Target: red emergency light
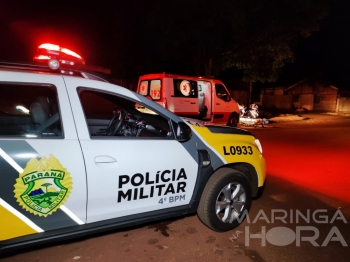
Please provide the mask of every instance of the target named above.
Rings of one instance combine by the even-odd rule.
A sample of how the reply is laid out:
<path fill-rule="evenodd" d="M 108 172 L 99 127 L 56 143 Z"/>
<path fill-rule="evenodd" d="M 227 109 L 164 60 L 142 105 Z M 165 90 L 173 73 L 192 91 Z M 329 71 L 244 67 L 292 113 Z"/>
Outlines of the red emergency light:
<path fill-rule="evenodd" d="M 84 66 L 85 62 L 84 59 L 78 54 L 69 49 L 61 47 L 58 45 L 48 43 L 44 43 L 39 46 L 36 53 L 34 57 L 34 61 L 43 62 L 48 62 L 48 66 L 52 69 L 55 70 L 59 68 L 61 64 L 67 65 L 69 66 L 73 66 L 77 64 L 83 64 Z"/>

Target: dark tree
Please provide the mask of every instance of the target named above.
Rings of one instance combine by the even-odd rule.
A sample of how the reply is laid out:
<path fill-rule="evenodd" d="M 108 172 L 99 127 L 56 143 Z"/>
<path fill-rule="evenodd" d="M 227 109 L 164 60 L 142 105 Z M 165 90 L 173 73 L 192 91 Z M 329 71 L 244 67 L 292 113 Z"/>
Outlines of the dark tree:
<path fill-rule="evenodd" d="M 153 69 L 157 69 L 157 65 L 163 65 L 177 63 L 186 70 L 198 75 L 209 75 L 216 74 L 228 68 L 235 67 L 243 70 L 245 81 L 275 81 L 278 77 L 280 68 L 289 62 L 293 62 L 295 57 L 293 50 L 300 37 L 307 37 L 319 30 L 322 21 L 329 13 L 327 0 L 236 0 L 232 1 L 222 0 L 213 1 L 179 0 L 177 1 L 156 1 L 146 16 L 139 47 L 146 65 Z"/>

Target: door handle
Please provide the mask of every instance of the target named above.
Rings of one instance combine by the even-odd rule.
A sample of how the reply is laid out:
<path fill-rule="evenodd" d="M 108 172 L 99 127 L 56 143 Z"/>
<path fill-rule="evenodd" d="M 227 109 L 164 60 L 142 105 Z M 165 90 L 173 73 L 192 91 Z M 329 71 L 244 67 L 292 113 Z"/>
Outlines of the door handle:
<path fill-rule="evenodd" d="M 191 104 L 196 104 L 196 102 L 191 102 Z"/>
<path fill-rule="evenodd" d="M 220 105 L 220 103 L 216 103 L 216 105 Z"/>
<path fill-rule="evenodd" d="M 96 156 L 94 159 L 96 166 L 103 168 L 114 168 L 118 166 L 117 161 L 117 160 L 110 156 L 106 156 L 102 155 L 100 156 Z"/>
<path fill-rule="evenodd" d="M 106 156 L 102 155 L 100 156 L 96 156 L 94 160 L 95 160 L 95 163 L 113 163 L 117 162 L 117 160 L 110 156 Z"/>

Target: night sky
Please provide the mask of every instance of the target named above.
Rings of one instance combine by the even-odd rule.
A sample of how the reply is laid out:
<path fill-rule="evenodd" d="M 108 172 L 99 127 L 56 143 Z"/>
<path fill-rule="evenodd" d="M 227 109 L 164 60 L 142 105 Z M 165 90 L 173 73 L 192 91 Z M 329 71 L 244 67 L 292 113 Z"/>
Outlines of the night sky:
<path fill-rule="evenodd" d="M 140 24 L 144 23 L 145 15 L 152 7 L 152 2 L 158 0 L 144 1 L 137 0 L 131 1 L 27 1 L 19 0 L 15 1 L 1 0 L 0 5 L 0 61 L 23 62 L 30 61 L 38 45 L 45 42 L 56 43 L 64 47 L 72 49 L 84 57 L 87 64 L 110 68 L 124 68 L 122 77 L 131 75 L 127 72 L 133 72 L 133 76 L 143 72 L 136 69 L 140 63 L 135 55 L 133 41 L 143 41 L 138 38 Z M 331 13 L 324 21 L 319 32 L 315 33 L 310 37 L 300 41 L 295 50 L 296 60 L 293 64 L 289 64 L 283 68 L 279 81 L 291 82 L 301 80 L 308 75 L 314 75 L 322 77 L 340 89 L 350 90 L 350 75 L 349 71 L 350 53 L 350 0 L 330 0 L 331 8 Z"/>

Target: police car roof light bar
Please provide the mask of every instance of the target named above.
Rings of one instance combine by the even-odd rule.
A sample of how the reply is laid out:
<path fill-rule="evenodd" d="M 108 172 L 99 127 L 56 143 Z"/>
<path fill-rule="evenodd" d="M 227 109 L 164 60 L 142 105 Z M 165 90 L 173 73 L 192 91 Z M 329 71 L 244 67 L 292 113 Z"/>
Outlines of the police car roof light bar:
<path fill-rule="evenodd" d="M 33 59 L 35 61 L 41 62 L 48 61 L 48 66 L 53 70 L 57 70 L 60 66 L 60 64 L 64 64 L 66 65 L 73 66 L 77 63 L 81 64 L 85 64 L 85 62 L 83 58 L 78 54 L 69 49 L 61 47 L 61 46 L 53 44 L 48 43 L 44 43 L 39 46 L 35 55 Z"/>

